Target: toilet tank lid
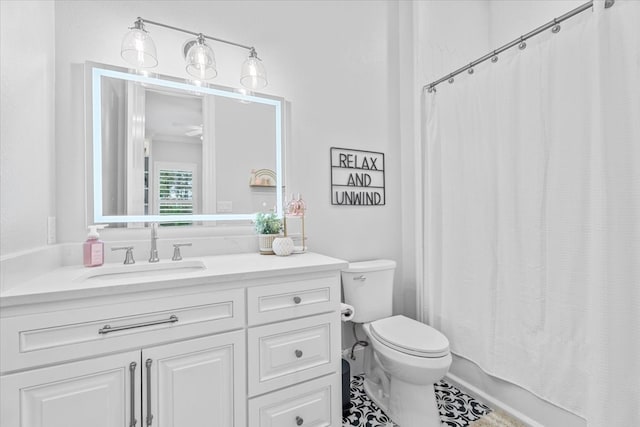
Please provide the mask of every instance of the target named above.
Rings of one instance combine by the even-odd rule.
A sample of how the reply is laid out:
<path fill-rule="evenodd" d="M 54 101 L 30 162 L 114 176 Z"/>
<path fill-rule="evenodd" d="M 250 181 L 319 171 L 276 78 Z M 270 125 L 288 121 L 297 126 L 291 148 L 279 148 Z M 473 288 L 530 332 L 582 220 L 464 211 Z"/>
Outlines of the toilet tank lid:
<path fill-rule="evenodd" d="M 380 259 L 378 260 L 373 260 L 356 262 L 352 262 L 348 264 L 347 268 L 342 271 L 346 272 L 358 273 L 361 272 L 368 272 L 393 269 L 396 267 L 396 262 L 392 260 Z"/>

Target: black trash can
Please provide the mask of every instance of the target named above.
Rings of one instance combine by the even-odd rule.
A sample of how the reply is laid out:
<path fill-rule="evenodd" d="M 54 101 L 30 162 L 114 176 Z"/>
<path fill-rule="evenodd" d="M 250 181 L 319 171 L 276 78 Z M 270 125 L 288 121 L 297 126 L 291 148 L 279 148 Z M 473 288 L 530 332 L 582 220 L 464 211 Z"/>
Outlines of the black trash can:
<path fill-rule="evenodd" d="M 344 359 L 342 359 L 342 407 L 343 417 L 350 415 L 350 364 Z"/>

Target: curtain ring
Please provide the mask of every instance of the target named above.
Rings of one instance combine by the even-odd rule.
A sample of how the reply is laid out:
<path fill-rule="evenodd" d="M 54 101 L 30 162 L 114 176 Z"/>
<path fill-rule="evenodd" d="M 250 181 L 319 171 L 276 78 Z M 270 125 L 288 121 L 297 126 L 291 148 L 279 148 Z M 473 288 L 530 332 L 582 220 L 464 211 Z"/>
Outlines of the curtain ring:
<path fill-rule="evenodd" d="M 491 61 L 492 63 L 496 63 L 498 61 L 498 57 L 495 50 L 493 52 L 493 57 L 492 55 Z"/>
<path fill-rule="evenodd" d="M 452 74 L 450 74 L 448 81 L 448 83 L 452 84 L 453 82 L 454 84 L 454 78 Z"/>
<path fill-rule="evenodd" d="M 468 68 L 467 70 L 468 74 L 473 74 L 474 72 L 473 63 L 470 63 Z"/>
<path fill-rule="evenodd" d="M 557 23 L 557 19 L 555 17 L 553 21 L 555 25 L 552 28 L 552 33 L 557 33 L 561 30 L 561 26 Z"/>
<path fill-rule="evenodd" d="M 518 47 L 520 50 L 524 50 L 527 46 L 527 45 L 522 35 L 520 38 L 520 45 L 519 43 Z"/>

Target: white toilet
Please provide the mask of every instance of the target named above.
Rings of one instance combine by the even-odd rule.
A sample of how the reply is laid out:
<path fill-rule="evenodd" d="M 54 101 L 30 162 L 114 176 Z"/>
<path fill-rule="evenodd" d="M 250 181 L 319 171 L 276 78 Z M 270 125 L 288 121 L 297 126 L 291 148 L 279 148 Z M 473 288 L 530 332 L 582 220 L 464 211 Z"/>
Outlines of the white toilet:
<path fill-rule="evenodd" d="M 442 333 L 427 325 L 400 315 L 392 316 L 393 277 L 396 264 L 393 260 L 373 260 L 351 263 L 342 273 L 342 284 L 345 302 L 355 307 L 353 322 L 361 323 L 370 343 L 365 349 L 365 392 L 395 423 L 402 427 L 440 427 L 441 424 L 435 398 L 434 383 L 442 379 L 447 372 L 452 362 L 448 340 Z"/>

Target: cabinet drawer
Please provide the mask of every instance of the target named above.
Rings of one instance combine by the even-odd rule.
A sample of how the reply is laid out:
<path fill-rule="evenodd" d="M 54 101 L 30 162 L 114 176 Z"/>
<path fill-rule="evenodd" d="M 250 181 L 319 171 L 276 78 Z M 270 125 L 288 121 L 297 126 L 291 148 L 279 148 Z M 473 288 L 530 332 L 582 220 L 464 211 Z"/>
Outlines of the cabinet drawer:
<path fill-rule="evenodd" d="M 338 275 L 323 278 L 304 280 L 286 283 L 248 288 L 248 322 L 250 326 L 322 313 L 339 309 L 340 299 L 340 283 Z"/>
<path fill-rule="evenodd" d="M 332 312 L 327 314 L 248 329 L 249 364 L 248 369 L 249 387 L 249 392 L 252 396 L 333 372 L 338 372 L 340 353 L 340 321 L 338 312 Z"/>
<path fill-rule="evenodd" d="M 1 327 L 1 342 L 2 372 L 58 362 L 181 339 L 239 328 L 244 325 L 243 288 L 224 291 L 192 294 L 169 298 L 165 297 L 146 300 L 142 302 L 113 304 L 79 309 L 14 317 L 3 319 Z"/>
<path fill-rule="evenodd" d="M 253 427 L 296 427 L 300 426 L 315 427 L 341 426 L 342 421 L 341 412 L 341 388 L 338 374 L 334 374 L 317 379 L 258 397 L 249 400 L 249 425 Z"/>

